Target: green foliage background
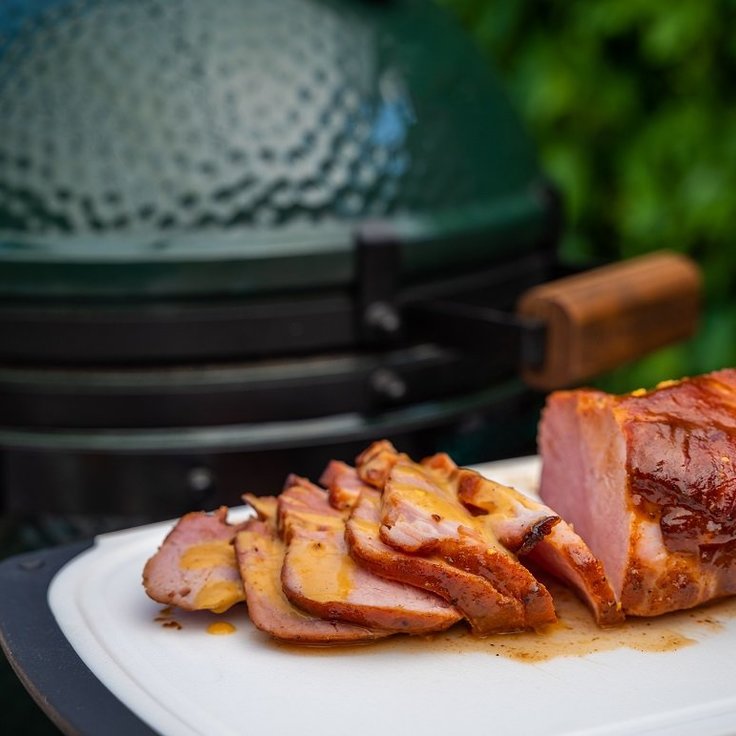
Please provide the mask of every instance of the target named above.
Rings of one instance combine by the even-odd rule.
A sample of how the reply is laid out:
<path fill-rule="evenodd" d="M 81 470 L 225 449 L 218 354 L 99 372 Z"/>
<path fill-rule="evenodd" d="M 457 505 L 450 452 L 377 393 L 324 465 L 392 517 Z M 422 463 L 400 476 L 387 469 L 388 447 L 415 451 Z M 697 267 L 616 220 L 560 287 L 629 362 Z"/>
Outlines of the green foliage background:
<path fill-rule="evenodd" d="M 540 148 L 545 169 L 562 188 L 569 225 L 562 252 L 568 259 L 623 258 L 662 248 L 688 253 L 702 265 L 706 277 L 707 301 L 701 333 L 687 344 L 668 348 L 602 379 L 604 387 L 621 391 L 663 380 L 736 364 L 736 303 L 732 297 L 736 275 L 736 98 L 736 1 L 732 0 L 591 0 L 438 0 L 457 14 L 501 73 L 507 89 Z"/>

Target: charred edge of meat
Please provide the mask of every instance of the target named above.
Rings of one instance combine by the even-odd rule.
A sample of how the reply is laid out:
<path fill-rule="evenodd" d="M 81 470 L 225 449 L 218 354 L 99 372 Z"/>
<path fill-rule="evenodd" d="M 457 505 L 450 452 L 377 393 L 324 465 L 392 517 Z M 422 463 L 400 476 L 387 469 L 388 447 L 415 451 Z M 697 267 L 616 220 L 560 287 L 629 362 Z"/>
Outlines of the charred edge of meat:
<path fill-rule="evenodd" d="M 550 533 L 553 527 L 560 522 L 560 516 L 550 516 L 534 524 L 525 536 L 521 546 L 515 553 L 519 556 L 523 556 L 527 554 Z"/>
<path fill-rule="evenodd" d="M 410 459 L 405 454 L 399 453 L 389 441 L 381 440 L 372 444 L 356 458 L 356 467 L 359 477 L 367 484 L 380 490 L 384 487 L 389 474 L 394 465 L 401 459 Z"/>
<path fill-rule="evenodd" d="M 544 585 L 540 582 L 522 565 L 515 558 L 495 552 L 486 552 L 470 549 L 466 550 L 458 549 L 452 554 L 452 563 L 466 571 L 484 577 L 504 595 L 521 602 L 525 612 L 525 626 L 534 629 L 553 623 L 557 620 L 552 597 Z"/>

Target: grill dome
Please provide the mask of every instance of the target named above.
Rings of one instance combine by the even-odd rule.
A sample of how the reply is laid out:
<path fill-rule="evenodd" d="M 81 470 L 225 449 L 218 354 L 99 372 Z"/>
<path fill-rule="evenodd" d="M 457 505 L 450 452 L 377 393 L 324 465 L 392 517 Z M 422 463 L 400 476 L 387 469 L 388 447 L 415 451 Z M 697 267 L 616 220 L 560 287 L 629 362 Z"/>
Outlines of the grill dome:
<path fill-rule="evenodd" d="M 0 258 L 7 265 L 0 282 L 6 294 L 53 296 L 177 296 L 250 293 L 258 290 L 350 282 L 352 274 L 349 258 L 356 223 L 369 219 L 390 219 L 409 234 L 488 228 L 494 254 L 513 242 L 518 249 L 520 222 L 526 230 L 541 218 L 544 207 L 538 189 L 540 177 L 532 148 L 482 59 L 443 10 L 414 0 L 380 3 L 319 0 L 80 0 L 7 0 L 0 7 Z M 321 253 L 320 267 L 283 269 L 263 280 L 262 259 L 288 260 L 306 251 Z M 228 268 L 214 266 L 225 258 Z"/>

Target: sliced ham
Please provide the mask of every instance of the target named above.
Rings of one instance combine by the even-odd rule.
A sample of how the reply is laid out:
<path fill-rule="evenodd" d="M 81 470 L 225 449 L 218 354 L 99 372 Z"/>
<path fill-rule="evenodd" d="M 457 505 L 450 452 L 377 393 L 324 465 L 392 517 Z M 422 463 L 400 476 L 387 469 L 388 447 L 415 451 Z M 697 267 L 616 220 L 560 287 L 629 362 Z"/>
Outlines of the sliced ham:
<path fill-rule="evenodd" d="M 319 480 L 321 486 L 327 489 L 330 506 L 338 510 L 347 509 L 352 509 L 356 504 L 362 491 L 366 486 L 357 473 L 356 469 L 341 461 L 331 460 Z"/>
<path fill-rule="evenodd" d="M 400 460 L 410 461 L 407 455 L 398 452 L 389 440 L 380 440 L 373 443 L 356 458 L 356 469 L 360 479 L 369 485 L 380 490 L 384 488 L 390 472 L 394 465 Z"/>
<path fill-rule="evenodd" d="M 520 627 L 520 618 L 518 602 L 502 594 L 485 578 L 466 571 L 435 555 L 425 557 L 401 552 L 389 546 L 382 541 L 379 534 L 381 519 L 381 495 L 375 488 L 363 491 L 346 525 L 346 539 L 351 555 L 363 566 L 380 576 L 426 589 L 442 597 L 456 607 L 468 620 L 475 633 L 482 635 L 512 631 Z"/>
<path fill-rule="evenodd" d="M 258 496 L 248 493 L 242 495 L 242 500 L 254 510 L 258 518 L 265 521 L 275 521 L 278 509 L 277 496 Z"/>
<path fill-rule="evenodd" d="M 411 586 L 384 579 L 359 566 L 349 555 L 345 539 L 345 515 L 330 506 L 325 491 L 302 478 L 292 476 L 279 498 L 279 521 L 287 546 L 281 577 L 284 592 L 292 603 L 313 614 L 328 619 L 338 619 L 388 631 L 423 634 L 448 628 L 460 618 L 458 611 L 438 596 Z"/>
<path fill-rule="evenodd" d="M 554 526 L 560 522 L 560 517 L 548 507 L 532 500 L 512 488 L 488 479 L 470 469 L 459 468 L 449 472 L 443 472 L 443 479 L 454 491 L 461 503 L 477 514 L 482 515 L 482 521 L 506 548 L 519 555 L 527 554 L 550 533 Z"/>
<path fill-rule="evenodd" d="M 543 569 L 571 585 L 591 610 L 598 625 L 604 627 L 614 626 L 623 622 L 624 614 L 600 560 L 594 556 L 584 541 L 566 522 L 562 521 L 528 553 L 527 558 Z"/>
<path fill-rule="evenodd" d="M 436 472 L 429 466 L 420 466 L 394 451 L 388 443 L 377 443 L 357 458 L 357 471 L 363 479 L 374 484 L 384 480 L 380 537 L 384 543 L 404 553 L 426 556 L 437 556 L 459 569 L 484 577 L 515 606 L 515 616 L 509 616 L 509 630 L 541 627 L 556 620 L 552 599 L 545 587 L 532 576 L 483 524 L 476 521 L 458 500 L 455 490 L 447 482 L 443 472 Z"/>
<path fill-rule="evenodd" d="M 355 468 L 337 460 L 329 463 L 320 480 L 327 490 L 291 475 L 279 497 L 242 496 L 257 517 L 238 525 L 229 524 L 224 506 L 212 514 L 192 513 L 181 518 L 144 569 L 144 588 L 154 600 L 192 610 L 223 611 L 246 598 L 250 615 L 256 627 L 283 641 L 330 644 L 372 640 L 396 633 L 421 634 L 444 630 L 464 617 L 478 636 L 539 628 L 556 621 L 552 597 L 521 561 L 533 563 L 570 583 L 590 606 L 600 626 L 619 623 L 625 614 L 650 615 L 692 606 L 736 591 L 736 371 L 726 371 L 618 398 L 593 390 L 558 392 L 550 397 L 540 426 L 540 448 L 543 455 L 542 504 L 465 468 L 460 468 L 443 452 L 416 463 L 385 441 L 374 443 L 358 457 Z"/>
<path fill-rule="evenodd" d="M 193 512 L 182 517 L 164 540 L 157 552 L 146 563 L 143 573 L 143 582 L 146 592 L 153 600 L 168 605 L 175 605 L 187 610 L 210 610 L 219 613 L 244 600 L 244 592 L 233 546 L 234 536 L 243 527 L 227 524 L 227 507 L 221 507 L 212 514 Z"/>
<path fill-rule="evenodd" d="M 540 426 L 539 441 L 543 462 L 541 497 L 571 523 L 602 563 L 615 594 L 625 613 L 646 617 L 693 606 L 715 598 L 736 593 L 736 371 L 726 370 L 623 396 L 613 396 L 596 390 L 558 391 L 549 397 Z"/>
<path fill-rule="evenodd" d="M 341 621 L 327 620 L 313 616 L 293 606 L 284 594 L 281 584 L 281 573 L 285 552 L 285 545 L 276 535 L 272 526 L 266 522 L 254 520 L 237 534 L 235 544 L 240 569 L 248 602 L 248 612 L 254 626 L 280 640 L 303 643 L 328 644 L 338 644 L 372 640 L 388 636 L 389 632 L 379 631 Z"/>
<path fill-rule="evenodd" d="M 620 623 L 624 617 L 601 563 L 592 553 L 580 536 L 550 508 L 509 487 L 487 479 L 470 470 L 460 469 L 454 475 L 460 501 L 480 513 L 479 520 L 486 524 L 504 545 L 521 556 L 572 585 L 590 608 L 598 625 L 609 626 Z"/>

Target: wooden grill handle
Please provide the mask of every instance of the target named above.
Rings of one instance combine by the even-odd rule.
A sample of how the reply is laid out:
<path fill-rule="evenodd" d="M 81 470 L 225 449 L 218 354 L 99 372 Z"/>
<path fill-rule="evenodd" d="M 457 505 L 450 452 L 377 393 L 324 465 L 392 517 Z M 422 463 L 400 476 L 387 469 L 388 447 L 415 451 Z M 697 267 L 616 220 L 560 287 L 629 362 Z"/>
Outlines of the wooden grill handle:
<path fill-rule="evenodd" d="M 535 287 L 523 294 L 518 303 L 518 314 L 542 320 L 546 327 L 546 345 L 542 366 L 524 367 L 524 380 L 535 388 L 546 390 L 574 385 L 660 347 L 692 336 L 697 329 L 702 283 L 700 268 L 690 259 L 680 254 L 662 251 L 596 269 Z"/>

